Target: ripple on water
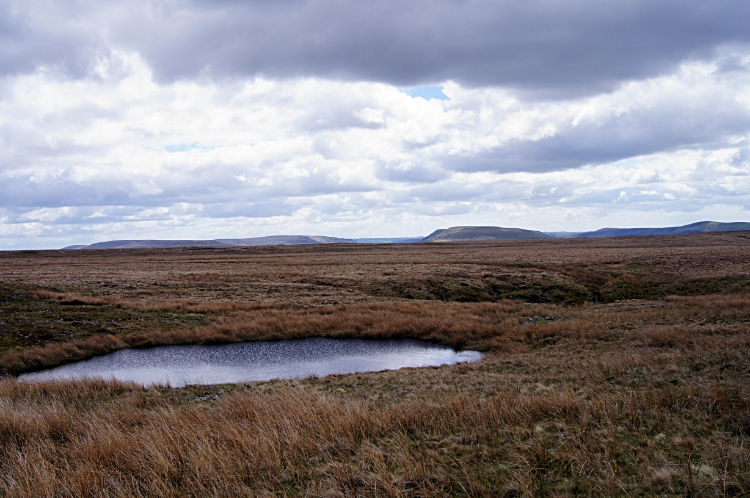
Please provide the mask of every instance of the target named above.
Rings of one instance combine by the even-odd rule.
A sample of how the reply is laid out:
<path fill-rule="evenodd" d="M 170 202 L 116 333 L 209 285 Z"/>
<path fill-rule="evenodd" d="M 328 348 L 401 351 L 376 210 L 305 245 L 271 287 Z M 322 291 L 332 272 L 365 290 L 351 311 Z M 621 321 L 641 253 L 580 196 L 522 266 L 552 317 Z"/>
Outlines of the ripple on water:
<path fill-rule="evenodd" d="M 178 387 L 194 384 L 204 385 L 268 380 L 282 378 L 295 378 L 387 370 L 411 367 L 433 366 L 476 361 L 482 358 L 482 354 L 475 351 L 456 351 L 450 348 L 415 340 L 379 340 L 308 338 L 308 339 L 214 345 L 164 346 L 145 349 L 126 349 L 103 356 L 42 371 L 20 375 L 21 382 L 52 379 L 97 378 L 113 378 L 123 381 L 132 381 L 146 386 L 160 384 Z"/>

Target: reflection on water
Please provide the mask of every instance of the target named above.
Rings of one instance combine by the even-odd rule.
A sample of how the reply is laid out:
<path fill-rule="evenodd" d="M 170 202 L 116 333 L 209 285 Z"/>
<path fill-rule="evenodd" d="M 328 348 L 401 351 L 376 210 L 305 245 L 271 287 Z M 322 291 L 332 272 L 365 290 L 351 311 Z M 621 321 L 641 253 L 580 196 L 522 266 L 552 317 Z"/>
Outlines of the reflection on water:
<path fill-rule="evenodd" d="M 145 385 L 162 384 L 180 387 L 191 384 L 215 384 L 270 380 L 278 378 L 300 378 L 313 375 L 320 376 L 447 364 L 476 361 L 482 358 L 481 352 L 469 351 L 457 352 L 450 348 L 413 340 L 310 339 L 216 345 L 167 346 L 144 349 L 127 349 L 99 357 L 38 372 L 21 375 L 18 380 L 69 379 L 83 377 L 113 378 Z"/>

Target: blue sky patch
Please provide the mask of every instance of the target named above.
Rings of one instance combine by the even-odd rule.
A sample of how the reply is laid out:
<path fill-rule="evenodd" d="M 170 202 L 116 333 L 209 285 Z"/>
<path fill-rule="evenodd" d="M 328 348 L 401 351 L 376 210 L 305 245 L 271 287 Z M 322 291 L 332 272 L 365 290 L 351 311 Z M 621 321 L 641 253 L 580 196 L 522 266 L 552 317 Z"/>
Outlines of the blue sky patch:
<path fill-rule="evenodd" d="M 169 145 L 164 147 L 165 150 L 169 152 L 182 152 L 200 147 L 198 143 L 196 142 L 191 144 L 187 144 Z"/>
<path fill-rule="evenodd" d="M 443 100 L 449 100 L 449 98 L 444 94 L 442 90 L 442 86 L 421 86 L 402 90 L 407 94 L 414 98 L 420 97 L 426 100 L 434 99 Z"/>

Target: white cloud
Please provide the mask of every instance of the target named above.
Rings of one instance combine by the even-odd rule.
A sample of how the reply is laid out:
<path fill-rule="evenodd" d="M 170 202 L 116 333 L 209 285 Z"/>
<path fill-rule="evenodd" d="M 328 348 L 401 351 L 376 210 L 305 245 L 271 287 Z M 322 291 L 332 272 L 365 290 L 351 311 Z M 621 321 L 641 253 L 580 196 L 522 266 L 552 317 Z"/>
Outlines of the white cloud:
<path fill-rule="evenodd" d="M 285 80 L 261 78 L 224 80 L 200 79 L 158 83 L 139 54 L 116 51 L 102 61 L 95 77 L 72 79 L 47 70 L 5 77 L 0 83 L 0 197 L 4 211 L 0 224 L 0 246 L 88 242 L 113 238 L 202 238 L 250 236 L 297 232 L 350 236 L 423 235 L 448 224 L 508 224 L 546 230 L 580 230 L 620 225 L 687 223 L 709 215 L 722 222 L 730 212 L 741 218 L 750 205 L 750 72 L 747 53 L 722 53 L 715 61 L 685 62 L 669 74 L 623 84 L 614 92 L 566 100 L 531 102 L 505 88 L 468 88 L 450 80 L 441 85 L 449 100 L 413 98 L 389 84 L 308 78 Z M 730 55 L 735 59 L 730 73 L 721 69 Z"/>
<path fill-rule="evenodd" d="M 65 207 L 61 208 L 42 208 L 33 210 L 22 214 L 18 217 L 19 221 L 27 221 L 50 222 L 56 221 L 63 217 L 69 217 L 74 214 L 78 210 L 74 207 Z"/>

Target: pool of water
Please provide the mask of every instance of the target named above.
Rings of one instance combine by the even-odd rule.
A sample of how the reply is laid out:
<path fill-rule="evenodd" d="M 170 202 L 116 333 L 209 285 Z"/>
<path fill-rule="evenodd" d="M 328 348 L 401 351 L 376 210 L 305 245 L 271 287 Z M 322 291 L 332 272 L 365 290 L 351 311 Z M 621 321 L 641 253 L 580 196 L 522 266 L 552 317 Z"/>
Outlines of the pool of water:
<path fill-rule="evenodd" d="M 143 349 L 128 349 L 47 370 L 20 375 L 18 380 L 29 381 L 52 379 L 101 378 L 135 382 L 145 386 L 159 384 L 175 387 L 199 384 L 204 385 L 268 380 L 282 378 L 286 379 L 397 369 L 407 367 L 418 367 L 478 361 L 483 355 L 475 351 L 456 351 L 451 348 L 414 340 L 376 340 L 309 338 L 309 339 L 212 345 L 166 346 Z"/>

